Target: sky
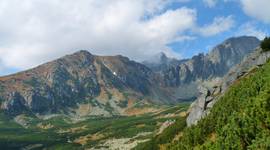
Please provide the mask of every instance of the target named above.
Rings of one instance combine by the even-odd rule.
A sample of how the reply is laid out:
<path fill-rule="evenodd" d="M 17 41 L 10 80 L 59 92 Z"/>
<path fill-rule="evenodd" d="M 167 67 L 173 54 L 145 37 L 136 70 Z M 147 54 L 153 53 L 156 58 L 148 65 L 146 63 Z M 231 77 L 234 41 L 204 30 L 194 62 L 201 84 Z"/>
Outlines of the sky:
<path fill-rule="evenodd" d="M 160 52 L 164 52 L 169 56 L 181 59 L 191 57 L 199 53 L 207 53 L 212 48 L 226 39 L 230 37 L 240 36 L 244 35 L 255 36 L 261 39 L 270 34 L 270 17 L 269 0 L 75 0 L 0 0 L 0 75 L 6 75 L 34 67 L 43 63 L 80 50 L 87 50 L 93 54 L 100 55 L 116 55 L 120 54 L 128 57 L 133 60 L 142 61 Z"/>

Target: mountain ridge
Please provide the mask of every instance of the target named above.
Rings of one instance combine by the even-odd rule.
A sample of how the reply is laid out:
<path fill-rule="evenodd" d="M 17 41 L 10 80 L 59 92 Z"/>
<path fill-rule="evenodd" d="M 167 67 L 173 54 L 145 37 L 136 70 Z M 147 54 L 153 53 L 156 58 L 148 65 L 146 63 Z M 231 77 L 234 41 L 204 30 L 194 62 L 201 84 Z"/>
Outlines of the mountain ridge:
<path fill-rule="evenodd" d="M 255 37 L 247 36 L 242 36 L 240 37 L 233 37 L 226 40 L 212 49 L 208 54 L 201 53 L 196 55 L 189 59 L 180 60 L 176 60 L 177 63 L 167 64 L 161 64 L 158 66 L 154 66 L 153 70 L 159 74 L 160 74 L 162 82 L 165 87 L 173 87 L 173 91 L 175 97 L 179 97 L 181 99 L 192 99 L 195 97 L 199 96 L 199 92 L 196 87 L 203 81 L 218 77 L 222 77 L 228 72 L 230 68 L 237 64 L 241 62 L 242 59 L 256 48 L 260 45 L 260 40 Z M 188 87 L 188 91 L 193 91 L 188 94 L 186 88 L 180 88 L 183 87 Z M 152 68 L 148 64 L 148 67 Z M 157 67 L 160 70 L 156 70 Z"/>
<path fill-rule="evenodd" d="M 212 60 L 218 60 L 216 64 L 211 62 L 208 55 L 200 54 L 195 56 L 188 60 L 182 60 L 170 59 L 162 54 L 163 60 L 173 60 L 173 64 L 168 63 L 168 61 L 163 62 L 167 64 L 157 70 L 131 60 L 128 58 L 120 55 L 114 56 L 101 56 L 93 55 L 86 50 L 82 50 L 55 60 L 44 64 L 32 69 L 8 76 L 0 77 L 0 100 L 2 98 L 1 109 L 14 116 L 27 112 L 37 114 L 47 114 L 56 113 L 73 114 L 81 116 L 95 115 L 93 116 L 128 115 L 139 103 L 139 107 L 145 108 L 151 104 L 172 104 L 189 99 L 194 99 L 198 94 L 197 87 L 202 80 L 207 80 L 220 75 L 210 68 L 219 63 L 218 69 L 227 70 L 222 67 L 229 68 L 236 64 L 255 47 L 259 45 L 259 40 L 254 37 L 238 37 L 231 40 L 242 39 L 244 42 L 235 47 L 233 43 L 230 39 L 220 45 L 226 48 L 222 49 L 217 48 L 218 58 L 224 55 L 222 52 L 227 51 L 229 63 L 223 61 L 223 58 Z M 210 72 L 204 72 L 209 68 Z M 146 112 L 150 111 L 149 108 Z"/>
<path fill-rule="evenodd" d="M 63 110 L 66 114 L 69 110 L 65 107 L 77 107 L 77 103 L 82 103 L 89 98 L 92 104 L 97 102 L 101 106 L 100 113 L 108 115 L 112 112 L 104 112 L 103 109 L 110 109 L 117 114 L 121 114 L 126 109 L 121 109 L 121 105 L 127 106 L 141 99 L 145 99 L 152 94 L 160 93 L 158 88 L 152 88 L 156 84 L 155 79 L 151 79 L 153 75 L 150 69 L 125 57 L 119 55 L 115 56 L 95 56 L 86 51 L 80 51 L 73 54 L 62 57 L 58 59 L 32 69 L 9 76 L 1 77 L 0 80 L 4 90 L 2 92 L 0 96 L 7 100 L 2 104 L 1 108 L 8 111 L 10 114 L 15 115 L 20 114 L 19 110 L 29 110 L 35 113 L 58 112 Z M 90 105 L 94 108 L 95 103 Z M 152 102 L 155 98 L 151 98 Z"/>

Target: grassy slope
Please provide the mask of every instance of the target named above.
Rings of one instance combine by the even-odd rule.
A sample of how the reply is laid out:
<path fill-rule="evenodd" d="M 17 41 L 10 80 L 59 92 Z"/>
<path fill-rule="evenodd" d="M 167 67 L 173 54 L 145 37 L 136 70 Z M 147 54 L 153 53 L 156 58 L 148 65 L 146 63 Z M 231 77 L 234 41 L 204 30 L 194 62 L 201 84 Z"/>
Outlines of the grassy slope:
<path fill-rule="evenodd" d="M 122 138 L 133 137 L 139 133 L 144 132 L 151 132 L 155 131 L 159 128 L 158 124 L 165 121 L 169 119 L 177 119 L 181 118 L 180 116 L 167 118 L 160 118 L 160 116 L 164 116 L 168 114 L 174 113 L 178 113 L 184 111 L 188 108 L 189 104 L 181 104 L 178 106 L 170 108 L 157 114 L 149 114 L 138 116 L 125 117 L 103 118 L 95 118 L 90 119 L 77 123 L 67 123 L 68 118 L 58 117 L 48 120 L 44 121 L 38 120 L 32 120 L 30 126 L 27 130 L 14 122 L 14 121 L 7 118 L 2 114 L 0 114 L 0 147 L 7 149 L 16 149 L 27 146 L 33 144 L 43 144 L 43 147 L 50 149 L 79 149 L 88 148 L 97 145 L 101 141 L 105 139 L 114 138 Z M 104 135 L 101 139 L 95 140 L 89 140 L 86 145 L 82 146 L 78 144 L 68 143 L 68 140 L 72 141 L 82 136 L 91 135 L 97 134 L 96 133 Z M 60 130 L 68 130 L 72 128 L 79 128 L 85 126 L 86 128 L 80 130 L 75 132 L 71 132 L 59 133 Z M 53 125 L 53 128 L 47 129 L 41 129 L 36 126 L 40 123 Z M 153 134 L 146 137 L 142 138 L 150 138 Z"/>
<path fill-rule="evenodd" d="M 270 149 L 270 61 L 261 68 L 255 70 L 247 76 L 234 83 L 221 99 L 216 103 L 208 116 L 200 121 L 197 125 L 185 129 L 182 137 L 176 142 L 172 142 L 166 149 L 176 149 L 183 150 L 188 149 L 206 149 L 204 150 L 213 149 L 250 149 L 259 150 Z"/>
<path fill-rule="evenodd" d="M 36 128 L 32 128 L 26 129 L 16 123 L 12 120 L 11 120 L 1 113 L 0 116 L 0 148 L 3 149 L 19 149 L 28 145 L 37 144 L 43 144 L 44 147 L 51 147 L 49 146 L 54 145 L 56 146 L 63 142 L 62 147 L 66 147 L 68 148 L 76 146 L 76 144 L 72 144 L 66 143 L 65 145 L 66 138 L 64 135 L 60 135 L 53 132 L 49 132 L 44 130 L 41 130 Z"/>
<path fill-rule="evenodd" d="M 178 118 L 175 123 L 164 130 L 161 134 L 154 136 L 151 140 L 144 143 L 142 143 L 135 147 L 134 150 L 156 150 L 160 149 L 160 146 L 163 145 L 165 145 L 164 146 L 175 138 L 175 136 L 179 134 L 186 126 L 186 118 Z"/>
<path fill-rule="evenodd" d="M 148 141 L 143 143 L 138 144 L 134 149 L 135 150 L 157 150 L 161 148 L 159 147 L 163 147 L 166 145 L 170 142 L 174 140 L 175 140 L 176 137 L 181 134 L 181 133 L 186 126 L 186 117 L 178 117 L 177 119 L 176 117 L 175 123 L 166 128 L 161 134 L 155 135 Z M 167 111 L 163 111 L 161 114 L 171 113 L 177 111 L 181 111 L 181 108 L 180 110 L 176 110 L 180 108 L 176 107 L 171 109 L 170 109 Z M 182 110 L 187 110 L 189 106 L 186 104 L 187 105 L 183 105 Z"/>

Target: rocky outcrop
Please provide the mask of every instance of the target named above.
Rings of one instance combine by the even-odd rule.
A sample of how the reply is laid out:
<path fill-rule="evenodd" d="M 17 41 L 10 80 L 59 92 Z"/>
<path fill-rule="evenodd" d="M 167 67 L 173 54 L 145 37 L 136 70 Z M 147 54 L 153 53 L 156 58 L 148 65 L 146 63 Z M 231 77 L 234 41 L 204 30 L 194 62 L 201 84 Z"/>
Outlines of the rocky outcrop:
<path fill-rule="evenodd" d="M 14 92 L 10 93 L 7 97 L 8 100 L 4 102 L 3 103 L 1 107 L 1 109 L 3 109 L 7 110 L 9 114 L 13 115 L 17 115 L 26 110 L 25 105 L 25 101 L 23 97 L 17 92 Z"/>
<path fill-rule="evenodd" d="M 199 97 L 197 98 L 195 102 L 193 102 L 189 109 L 188 114 L 189 112 L 187 119 L 187 125 L 190 126 L 197 123 L 200 119 L 207 115 L 213 106 L 230 86 L 231 85 L 240 78 L 246 75 L 255 68 L 265 64 L 270 57 L 270 52 L 264 52 L 259 48 L 253 52 L 246 57 L 244 58 L 242 62 L 231 69 L 228 74 L 227 74 L 218 82 L 211 86 L 208 86 L 210 82 L 214 82 L 214 80 L 205 82 L 204 85 L 199 88 L 200 93 L 201 93 Z"/>

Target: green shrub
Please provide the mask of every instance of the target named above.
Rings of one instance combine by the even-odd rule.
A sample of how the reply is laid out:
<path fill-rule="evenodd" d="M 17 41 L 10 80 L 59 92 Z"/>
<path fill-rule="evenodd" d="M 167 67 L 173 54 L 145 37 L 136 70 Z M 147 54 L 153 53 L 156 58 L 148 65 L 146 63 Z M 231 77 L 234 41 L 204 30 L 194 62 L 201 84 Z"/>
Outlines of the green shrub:
<path fill-rule="evenodd" d="M 265 37 L 265 38 L 261 43 L 261 47 L 263 50 L 264 51 L 270 51 L 270 37 Z"/>

